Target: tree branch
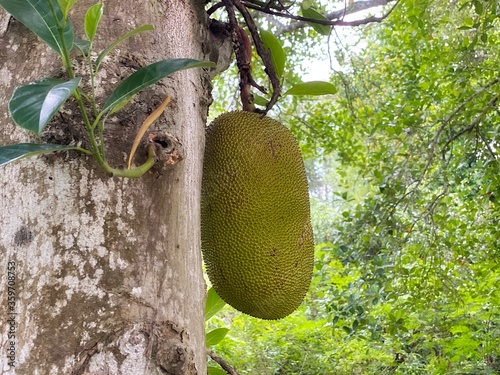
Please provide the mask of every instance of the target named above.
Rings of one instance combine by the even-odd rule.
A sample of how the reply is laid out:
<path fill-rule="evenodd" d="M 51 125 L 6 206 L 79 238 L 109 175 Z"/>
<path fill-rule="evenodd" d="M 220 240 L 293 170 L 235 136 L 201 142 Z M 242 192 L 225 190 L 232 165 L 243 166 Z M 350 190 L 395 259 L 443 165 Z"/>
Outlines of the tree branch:
<path fill-rule="evenodd" d="M 267 103 L 265 112 L 268 112 L 274 105 L 277 101 L 281 91 L 281 85 L 268 51 L 265 47 L 260 37 L 259 31 L 252 17 L 243 3 L 239 0 L 232 0 L 235 6 L 242 15 L 249 30 L 251 35 L 257 52 L 263 62 L 265 67 L 265 71 L 271 82 L 273 89 L 272 95 L 270 101 Z"/>
<path fill-rule="evenodd" d="M 326 15 L 327 18 L 331 20 L 336 19 L 343 19 L 347 15 L 353 14 L 361 11 L 380 6 L 386 5 L 395 0 L 370 0 L 366 1 L 359 1 L 353 2 L 341 10 L 334 11 Z"/>
<path fill-rule="evenodd" d="M 423 182 L 426 175 L 429 170 L 434 159 L 435 152 L 442 134 L 446 127 L 457 114 L 464 109 L 465 106 L 477 97 L 496 84 L 500 83 L 500 78 L 496 78 L 488 83 L 466 99 L 458 106 L 453 111 L 447 118 L 436 122 L 441 124 L 434 137 L 430 145 L 426 163 L 422 172 L 417 180 L 413 189 L 405 194 L 396 204 L 397 205 L 405 198 L 410 195 L 415 193 Z M 442 158 L 445 159 L 445 153 L 446 149 L 451 142 L 463 134 L 477 127 L 480 121 L 486 112 L 491 109 L 498 98 L 497 94 L 483 109 L 481 113 L 472 124 L 464 128 L 446 142 L 443 148 L 441 148 Z M 409 203 L 406 203 L 404 210 L 408 207 Z M 494 159 L 497 159 L 493 152 Z"/>
<path fill-rule="evenodd" d="M 271 0 L 266 1 L 256 0 L 245 0 L 248 2 L 262 7 L 268 9 L 274 9 L 280 11 L 285 11 L 287 10 L 295 4 L 292 1 L 290 5 L 286 5 L 282 4 L 279 0 L 275 2 Z"/>
<path fill-rule="evenodd" d="M 234 53 L 235 51 L 237 65 L 240 77 L 240 95 L 243 111 L 253 111 L 253 97 L 251 93 L 251 86 L 254 81 L 251 75 L 251 64 L 252 50 L 250 40 L 244 30 L 238 25 L 233 4 L 231 0 L 223 0 L 228 15 Z"/>
<path fill-rule="evenodd" d="M 465 106 L 475 98 L 480 95 L 488 89 L 494 85 L 495 85 L 500 82 L 500 78 L 496 78 L 488 83 L 480 89 L 475 92 L 475 93 L 471 95 L 458 106 L 443 122 L 442 120 L 442 124 L 445 125 L 450 122 L 452 118 L 458 114 Z"/>
<path fill-rule="evenodd" d="M 341 21 L 336 23 L 336 26 L 358 26 L 370 23 L 377 23 L 381 22 L 387 18 L 394 10 L 397 6 L 401 0 L 397 0 L 396 2 L 387 13 L 386 12 L 383 16 L 379 17 L 372 16 L 364 19 L 353 21 L 348 22 L 346 21 Z"/>
<path fill-rule="evenodd" d="M 468 103 L 494 85 L 500 82 L 500 78 L 496 78 L 490 82 L 470 96 L 463 102 L 445 119 L 441 121 L 441 125 L 438 130 L 433 140 L 431 145 L 427 163 L 422 174 L 422 180 L 429 168 L 433 159 L 435 150 L 440 137 L 445 128 L 450 122 Z M 416 189 L 420 185 L 418 182 Z"/>
<path fill-rule="evenodd" d="M 241 82 L 241 93 L 244 110 L 252 110 L 254 104 L 248 87 L 253 86 L 264 92 L 264 88 L 256 83 L 251 76 L 251 64 L 249 60 L 250 56 L 245 51 L 246 40 L 238 29 L 234 8 L 238 9 L 243 17 L 252 37 L 257 52 L 264 64 L 266 73 L 272 85 L 272 96 L 267 104 L 264 113 L 268 112 L 278 100 L 281 92 L 281 83 L 276 73 L 269 53 L 260 38 L 259 31 L 250 13 L 247 8 L 256 10 L 265 14 L 292 19 L 298 21 L 284 28 L 289 31 L 302 27 L 309 23 L 314 23 L 333 26 L 355 26 L 373 22 L 380 22 L 389 16 L 401 0 L 372 0 L 355 2 L 341 10 L 328 14 L 328 20 L 320 20 L 293 15 L 288 12 L 289 7 L 278 2 L 277 4 L 271 1 L 264 2 L 260 0 L 224 0 L 214 5 L 206 12 L 210 15 L 222 6 L 225 6 L 229 19 L 229 23 L 232 30 L 233 47 L 235 51 Z M 365 19 L 347 22 L 343 20 L 345 15 L 354 13 L 377 6 L 384 5 L 395 1 L 393 7 L 384 15 L 380 17 L 369 17 Z"/>
<path fill-rule="evenodd" d="M 315 23 L 330 26 L 359 26 L 359 25 L 382 21 L 389 16 L 399 3 L 401 0 L 374 0 L 354 2 L 347 7 L 330 13 L 326 15 L 327 20 L 319 20 L 295 15 L 281 11 L 279 11 L 257 5 L 251 1 L 245 0 L 241 2 L 248 8 L 256 10 L 263 13 L 273 15 L 279 17 L 291 19 L 297 21 L 290 24 L 281 29 L 278 34 L 286 33 L 305 27 L 309 23 Z M 369 17 L 365 19 L 353 21 L 344 21 L 345 15 L 349 15 L 368 9 L 379 6 L 386 5 L 395 1 L 396 1 L 393 7 L 384 15 L 380 17 Z"/>
<path fill-rule="evenodd" d="M 211 359 L 218 363 L 227 373 L 229 375 L 239 375 L 226 361 L 219 356 L 213 351 L 209 350 L 207 350 L 207 354 L 209 355 Z"/>
<path fill-rule="evenodd" d="M 479 126 L 480 122 L 489 111 L 495 108 L 499 98 L 498 95 L 491 99 L 481 112 L 472 123 L 466 126 L 459 131 L 447 140 L 445 144 L 442 149 L 443 154 L 451 143 L 458 138 L 464 134 L 470 132 Z M 497 156 L 493 153 L 494 160 Z M 487 146 L 489 145 L 485 142 Z M 484 142 L 484 138 L 483 141 Z"/>
<path fill-rule="evenodd" d="M 266 89 L 256 83 L 251 74 L 252 67 L 251 62 L 252 53 L 251 44 L 247 34 L 238 24 L 234 7 L 241 13 L 251 35 L 257 52 L 264 64 L 266 73 L 270 80 L 273 90 L 271 98 L 267 104 L 265 111 L 258 111 L 260 112 L 267 113 L 277 101 L 281 91 L 281 85 L 270 56 L 261 39 L 258 29 L 246 7 L 238 0 L 222 0 L 222 3 L 225 7 L 228 15 L 233 45 L 233 50 L 235 51 L 237 64 L 240 76 L 240 89 L 242 106 L 244 111 L 255 111 L 252 94 L 249 87 L 253 86 L 263 93 L 267 93 Z"/>

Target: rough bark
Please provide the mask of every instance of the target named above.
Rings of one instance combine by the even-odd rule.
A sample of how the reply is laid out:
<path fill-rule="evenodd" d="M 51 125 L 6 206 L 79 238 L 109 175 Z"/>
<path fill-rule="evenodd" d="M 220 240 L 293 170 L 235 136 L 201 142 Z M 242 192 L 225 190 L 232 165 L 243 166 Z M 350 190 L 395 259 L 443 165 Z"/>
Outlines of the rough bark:
<path fill-rule="evenodd" d="M 137 96 L 128 108 L 114 118 L 107 133 L 108 154 L 114 167 L 124 167 L 137 127 L 168 94 L 174 99 L 159 123 L 182 142 L 187 155 L 172 170 L 149 174 L 136 180 L 109 177 L 99 170 L 91 158 L 72 152 L 20 160 L 0 168 L 0 260 L 2 283 L 0 314 L 4 322 L 1 339 L 1 373 L 10 374 L 206 374 L 203 313 L 205 292 L 200 253 L 199 205 L 205 120 L 209 103 L 209 73 L 201 69 L 191 69 L 177 73 L 152 89 Z M 210 39 L 202 1 L 193 0 L 151 0 L 144 2 L 128 0 L 107 0 L 97 44 L 102 47 L 134 27 L 147 23 L 155 25 L 156 29 L 125 42 L 112 54 L 99 78 L 99 95 L 102 101 L 118 82 L 137 68 L 162 59 L 184 57 L 202 60 L 217 59 L 216 43 Z M 19 23 L 11 20 L 0 42 L 0 145 L 33 141 L 33 137 L 14 126 L 7 113 L 7 102 L 16 86 L 44 77 L 57 76 L 61 71 L 59 58 Z M 69 142 L 85 141 L 77 128 L 83 126 L 69 103 L 50 127 L 46 140 Z M 8 266 L 15 264 L 15 315 L 10 314 L 7 296 Z M 94 1 L 81 0 L 71 16 L 77 29 L 86 9 Z M 7 354 L 14 341 L 15 367 L 9 367 Z M 13 328 L 16 339 L 8 338 Z M 13 316 L 12 325 L 6 320 Z"/>

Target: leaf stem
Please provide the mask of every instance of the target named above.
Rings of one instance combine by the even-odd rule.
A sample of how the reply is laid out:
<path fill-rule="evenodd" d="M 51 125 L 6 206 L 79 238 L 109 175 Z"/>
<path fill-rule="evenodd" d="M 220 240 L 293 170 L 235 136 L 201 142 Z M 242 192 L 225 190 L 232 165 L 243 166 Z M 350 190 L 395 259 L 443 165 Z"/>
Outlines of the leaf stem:
<path fill-rule="evenodd" d="M 103 114 L 103 111 L 99 114 L 97 119 L 91 124 L 86 111 L 83 100 L 78 91 L 75 91 L 75 98 L 79 105 L 92 147 L 92 151 L 84 150 L 85 153 L 93 156 L 102 170 L 117 177 L 138 178 L 148 171 L 156 162 L 156 153 L 153 145 L 148 145 L 148 157 L 145 163 L 133 169 L 121 169 L 113 168 L 108 164 L 104 158 L 104 142 L 102 130 L 104 126 L 99 126 L 101 147 L 100 148 L 96 139 L 94 130 Z"/>
<path fill-rule="evenodd" d="M 95 76 L 97 72 L 97 71 L 94 70 L 94 67 L 92 63 L 91 54 L 92 47 L 92 43 L 91 41 L 89 48 L 88 53 L 85 55 L 89 69 L 90 81 L 91 85 L 91 102 L 94 114 L 94 116 L 98 116 L 98 111 L 95 98 Z"/>
<path fill-rule="evenodd" d="M 63 25 L 61 25 L 57 16 L 52 0 L 48 1 L 51 11 L 52 15 L 56 24 L 61 44 L 62 50 L 61 48 L 62 61 L 65 68 L 68 74 L 71 79 L 75 77 L 74 71 L 72 67 L 68 49 L 64 37 L 64 29 L 66 21 L 63 17 Z"/>
<path fill-rule="evenodd" d="M 93 154 L 93 152 L 89 150 L 79 147 L 75 147 L 74 150 L 82 152 L 90 156 L 94 155 Z"/>
<path fill-rule="evenodd" d="M 99 149 L 99 145 L 97 143 L 94 132 L 94 129 L 88 117 L 85 107 L 84 103 L 80 94 L 76 89 L 74 93 L 77 102 L 79 106 L 83 119 L 92 147 L 93 154 L 96 160 L 100 167 L 107 171 L 108 171 L 109 167 L 103 158 Z"/>
<path fill-rule="evenodd" d="M 104 159 L 105 159 L 105 147 L 104 134 L 105 120 L 107 119 L 104 119 L 101 123 L 100 121 L 99 130 L 99 140 L 101 148 L 101 154 Z"/>
<path fill-rule="evenodd" d="M 108 166 L 107 172 L 111 173 L 114 176 L 118 177 L 135 178 L 139 178 L 152 168 L 156 161 L 156 156 L 155 149 L 153 145 L 148 145 L 147 149 L 148 153 L 148 157 L 145 163 L 136 168 L 130 169 L 118 169 L 112 168 Z"/>

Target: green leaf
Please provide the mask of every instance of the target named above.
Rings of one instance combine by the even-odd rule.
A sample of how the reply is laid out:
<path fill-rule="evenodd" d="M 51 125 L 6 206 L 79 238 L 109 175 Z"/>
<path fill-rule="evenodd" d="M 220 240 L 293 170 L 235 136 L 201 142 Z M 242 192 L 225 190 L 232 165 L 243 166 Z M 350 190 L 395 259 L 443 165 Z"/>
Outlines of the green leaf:
<path fill-rule="evenodd" d="M 52 78 L 48 78 L 33 82 L 27 85 L 20 86 L 16 88 L 9 102 L 9 110 L 13 119 L 17 125 L 32 132 L 38 136 L 41 134 L 42 130 L 72 93 L 77 87 L 81 79 L 79 77 L 66 81 Z"/>
<path fill-rule="evenodd" d="M 206 334 L 206 345 L 207 347 L 215 345 L 221 341 L 225 337 L 229 330 L 230 329 L 224 328 L 218 328 L 211 331 Z"/>
<path fill-rule="evenodd" d="M 73 44 L 74 34 L 73 29 L 69 21 L 65 21 L 60 7 L 57 2 L 52 2 L 55 15 L 55 19 L 50 6 L 49 1 L 31 0 L 0 0 L 0 6 L 2 7 L 15 18 L 22 23 L 58 53 L 62 55 L 64 50 L 63 45 L 63 41 L 68 51 L 72 48 Z M 66 24 L 63 30 L 63 36 L 64 40 L 60 40 L 60 35 L 58 29 L 58 25 Z"/>
<path fill-rule="evenodd" d="M 207 298 L 205 308 L 205 321 L 209 319 L 219 311 L 227 304 L 221 299 L 213 288 L 209 288 L 207 295 Z"/>
<path fill-rule="evenodd" d="M 63 13 L 65 19 L 66 19 L 70 10 L 71 10 L 78 0 L 58 0 L 58 3 Z"/>
<path fill-rule="evenodd" d="M 315 10 L 311 7 L 307 8 L 302 8 L 302 14 L 304 17 L 319 20 L 324 20 L 328 21 L 330 20 L 323 15 Z M 331 30 L 331 26 L 319 24 L 318 23 L 308 22 L 309 25 L 317 32 L 322 35 L 329 35 Z"/>
<path fill-rule="evenodd" d="M 207 370 L 208 375 L 227 375 L 226 371 L 222 370 L 221 368 L 210 366 L 209 367 L 208 365 Z"/>
<path fill-rule="evenodd" d="M 260 36 L 265 48 L 269 50 L 272 62 L 278 77 L 281 78 L 284 72 L 285 65 L 286 61 L 286 56 L 279 40 L 271 33 L 267 31 L 263 30 L 260 32 Z"/>
<path fill-rule="evenodd" d="M 113 49 L 119 44 L 125 40 L 141 32 L 149 30 L 154 30 L 153 26 L 149 24 L 147 24 L 139 27 L 128 32 L 114 42 L 104 50 L 102 51 L 96 60 L 96 71 L 98 70 L 101 63 L 105 56 L 107 56 L 109 52 Z"/>
<path fill-rule="evenodd" d="M 450 332 L 455 335 L 458 334 L 468 333 L 470 332 L 470 328 L 468 326 L 462 325 L 455 325 L 450 328 Z"/>
<path fill-rule="evenodd" d="M 75 38 L 74 42 L 74 46 L 85 55 L 89 52 L 90 48 L 90 42 L 87 40 L 76 38 Z"/>
<path fill-rule="evenodd" d="M 119 111 L 124 107 L 131 101 L 132 97 L 126 97 L 124 100 L 116 104 L 111 110 L 109 114 L 113 114 Z"/>
<path fill-rule="evenodd" d="M 257 105 L 265 107 L 267 105 L 268 101 L 269 100 L 262 96 L 257 94 L 253 94 L 254 99 L 254 103 Z"/>
<path fill-rule="evenodd" d="M 303 0 L 303 1 L 301 5 L 301 6 L 303 9 L 307 9 L 314 5 L 314 1 L 312 0 Z"/>
<path fill-rule="evenodd" d="M 352 332 L 351 328 L 347 326 L 343 326 L 342 329 L 346 332 L 344 333 L 351 334 Z"/>
<path fill-rule="evenodd" d="M 163 78 L 177 71 L 190 68 L 201 67 L 215 67 L 215 64 L 211 62 L 203 62 L 191 59 L 171 59 L 169 60 L 163 60 L 140 69 L 127 78 L 118 86 L 107 100 L 103 108 L 103 112 L 112 109 L 118 104 L 140 91 L 154 84 Z"/>
<path fill-rule="evenodd" d="M 328 82 L 320 81 L 312 81 L 308 82 L 305 82 L 294 86 L 285 92 L 284 95 L 324 95 L 333 94 L 337 93 L 337 89 L 334 85 Z"/>
<path fill-rule="evenodd" d="M 99 3 L 90 7 L 86 12 L 84 24 L 85 32 L 91 44 L 92 44 L 97 31 L 98 25 L 101 19 L 103 12 L 103 4 Z"/>
<path fill-rule="evenodd" d="M 474 2 L 474 6 L 476 14 L 478 15 L 482 15 L 483 13 L 483 5 L 481 1 L 479 0 L 475 0 Z"/>
<path fill-rule="evenodd" d="M 468 7 L 469 5 L 470 7 L 471 2 L 469 1 L 465 1 L 458 9 L 461 11 Z"/>
<path fill-rule="evenodd" d="M 56 151 L 66 150 L 77 149 L 77 147 L 65 145 L 49 144 L 39 144 L 25 143 L 16 144 L 5 146 L 0 146 L 0 166 L 4 165 L 19 159 L 40 154 L 53 152 Z"/>

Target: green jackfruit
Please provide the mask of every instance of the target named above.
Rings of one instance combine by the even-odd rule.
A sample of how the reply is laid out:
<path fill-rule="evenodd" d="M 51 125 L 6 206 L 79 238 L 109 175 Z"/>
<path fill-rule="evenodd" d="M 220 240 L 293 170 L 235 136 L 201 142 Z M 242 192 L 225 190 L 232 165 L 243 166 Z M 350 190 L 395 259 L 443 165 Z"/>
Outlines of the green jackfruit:
<path fill-rule="evenodd" d="M 314 253 L 307 180 L 298 144 L 289 130 L 279 122 L 256 113 L 238 111 L 222 114 L 207 129 L 202 182 L 201 217 L 202 249 L 208 276 L 214 288 L 221 298 L 236 309 L 252 316 L 264 319 L 279 319 L 292 313 L 301 303 L 309 287 L 312 274 Z"/>

